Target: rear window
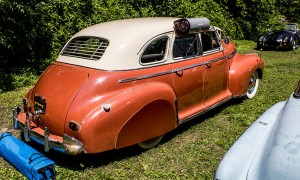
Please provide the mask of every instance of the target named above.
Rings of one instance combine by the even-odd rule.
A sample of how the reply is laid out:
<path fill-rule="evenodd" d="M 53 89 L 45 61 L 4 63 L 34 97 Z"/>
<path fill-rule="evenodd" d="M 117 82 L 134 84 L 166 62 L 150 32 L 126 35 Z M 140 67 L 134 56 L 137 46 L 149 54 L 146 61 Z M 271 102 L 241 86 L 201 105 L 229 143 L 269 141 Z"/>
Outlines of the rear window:
<path fill-rule="evenodd" d="M 73 39 L 67 45 L 60 54 L 66 56 L 82 58 L 90 60 L 98 60 L 101 58 L 109 44 L 109 41 L 105 39 L 97 37 L 77 37 Z"/>
<path fill-rule="evenodd" d="M 161 37 L 157 39 L 156 39 L 149 44 L 146 48 L 141 57 L 141 63 L 143 64 L 150 63 L 154 63 L 164 61 L 165 59 L 166 50 L 167 50 L 168 37 Z"/>

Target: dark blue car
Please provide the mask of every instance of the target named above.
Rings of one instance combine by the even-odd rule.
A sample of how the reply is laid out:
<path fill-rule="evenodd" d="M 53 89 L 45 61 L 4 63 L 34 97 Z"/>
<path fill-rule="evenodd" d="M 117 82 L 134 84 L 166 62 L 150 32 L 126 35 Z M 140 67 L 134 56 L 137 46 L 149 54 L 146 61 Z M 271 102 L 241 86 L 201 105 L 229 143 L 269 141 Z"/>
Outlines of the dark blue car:
<path fill-rule="evenodd" d="M 294 23 L 289 23 L 291 24 L 281 25 L 274 25 L 271 29 L 270 27 L 269 32 L 262 35 L 258 38 L 257 45 L 257 49 L 274 49 L 279 50 L 277 49 L 295 50 L 300 44 L 300 33 L 298 28 L 298 24 Z"/>

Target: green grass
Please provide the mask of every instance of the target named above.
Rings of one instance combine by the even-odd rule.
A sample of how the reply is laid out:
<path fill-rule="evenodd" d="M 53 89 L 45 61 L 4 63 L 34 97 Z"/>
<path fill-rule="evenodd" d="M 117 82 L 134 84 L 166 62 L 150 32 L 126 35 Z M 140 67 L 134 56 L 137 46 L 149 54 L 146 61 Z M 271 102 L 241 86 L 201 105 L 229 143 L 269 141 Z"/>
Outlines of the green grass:
<path fill-rule="evenodd" d="M 162 143 L 157 147 L 143 152 L 134 146 L 128 148 L 91 155 L 70 156 L 51 151 L 45 154 L 56 162 L 57 175 L 57 179 L 213 179 L 215 171 L 220 161 L 226 152 L 242 133 L 265 111 L 275 103 L 286 100 L 295 88 L 297 83 L 300 79 L 300 48 L 295 51 L 267 51 L 259 52 L 253 48 L 257 47 L 253 41 L 235 41 L 238 46 L 238 51 L 242 53 L 251 52 L 258 52 L 266 62 L 263 80 L 260 83 L 258 93 L 253 99 L 235 99 L 226 103 L 207 113 L 181 126 L 177 129 L 167 134 L 164 138 Z M 16 135 L 18 134 L 11 127 L 11 109 L 18 104 L 20 104 L 21 97 L 31 87 L 26 87 L 18 90 L 2 93 L 0 95 L 1 128 L 10 131 Z M 24 177 L 7 163 L 0 158 L 0 179 L 18 179 Z M 37 147 L 38 150 L 42 151 L 41 147 Z"/>

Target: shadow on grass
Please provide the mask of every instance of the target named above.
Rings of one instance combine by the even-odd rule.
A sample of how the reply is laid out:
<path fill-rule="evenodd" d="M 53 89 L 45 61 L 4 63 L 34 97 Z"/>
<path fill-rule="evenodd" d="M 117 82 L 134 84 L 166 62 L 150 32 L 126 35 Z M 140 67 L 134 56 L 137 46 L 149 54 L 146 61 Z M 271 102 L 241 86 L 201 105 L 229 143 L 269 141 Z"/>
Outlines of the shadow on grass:
<path fill-rule="evenodd" d="M 142 153 L 148 150 L 142 150 L 136 145 L 120 149 L 94 154 L 81 154 L 73 156 L 74 155 L 68 155 L 64 154 L 51 150 L 47 153 L 43 151 L 43 147 L 37 144 L 38 143 L 31 142 L 30 145 L 40 152 L 45 155 L 52 160 L 58 165 L 72 170 L 78 171 L 82 171 L 88 168 L 95 168 L 107 165 L 115 161 L 121 161 L 121 160 L 140 155 Z M 164 143 L 169 141 L 176 136 L 186 131 L 190 128 L 214 116 L 219 113 L 225 108 L 229 106 L 239 104 L 243 102 L 245 98 L 241 98 L 237 99 L 233 99 L 217 107 L 212 110 L 189 121 L 180 125 L 179 127 L 168 133 L 164 137 L 161 143 Z"/>
<path fill-rule="evenodd" d="M 290 48 L 276 48 L 278 49 L 270 47 L 258 48 L 257 47 L 253 49 L 256 49 L 254 50 L 260 51 L 273 52 L 271 51 L 284 52 L 295 51 Z"/>
<path fill-rule="evenodd" d="M 87 168 L 95 168 L 108 165 L 108 164 L 113 162 L 115 161 L 119 161 L 132 157 L 137 156 L 143 152 L 144 150 L 141 149 L 136 145 L 124 148 L 93 154 L 83 154 L 83 153 L 76 155 L 69 155 L 65 154 L 52 150 L 51 149 L 48 153 L 44 151 L 42 146 L 34 142 L 30 142 L 30 146 L 32 147 L 52 160 L 58 165 L 63 167 L 69 169 L 76 171 L 82 171 L 86 169 Z"/>

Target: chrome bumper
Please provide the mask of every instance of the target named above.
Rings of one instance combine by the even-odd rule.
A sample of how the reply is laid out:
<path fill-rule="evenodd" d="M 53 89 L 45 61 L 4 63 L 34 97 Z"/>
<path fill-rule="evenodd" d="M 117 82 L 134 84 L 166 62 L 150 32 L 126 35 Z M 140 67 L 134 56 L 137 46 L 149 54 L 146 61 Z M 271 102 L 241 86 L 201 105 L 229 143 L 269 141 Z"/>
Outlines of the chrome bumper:
<path fill-rule="evenodd" d="M 51 149 L 64 153 L 74 155 L 78 154 L 82 152 L 83 152 L 83 144 L 78 140 L 65 134 L 63 135 L 62 140 L 63 141 L 56 141 L 50 138 L 50 134 L 47 127 L 45 127 L 44 132 L 44 134 L 42 135 L 32 130 L 29 125 L 30 125 L 30 118 L 26 118 L 25 124 L 22 123 L 18 118 L 18 114 L 20 111 L 18 107 L 13 110 L 13 127 L 16 129 L 21 129 L 24 137 L 24 140 L 27 142 L 31 140 L 43 145 L 46 152 L 50 150 Z"/>

